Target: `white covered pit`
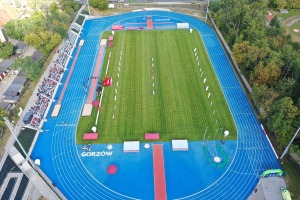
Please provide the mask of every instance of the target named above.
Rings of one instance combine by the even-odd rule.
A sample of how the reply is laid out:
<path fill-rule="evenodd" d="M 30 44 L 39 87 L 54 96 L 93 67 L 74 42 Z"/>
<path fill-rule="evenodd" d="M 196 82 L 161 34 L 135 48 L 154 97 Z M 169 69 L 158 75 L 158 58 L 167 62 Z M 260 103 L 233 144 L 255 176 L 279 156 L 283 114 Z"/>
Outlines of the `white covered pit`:
<path fill-rule="evenodd" d="M 188 151 L 188 140 L 172 140 L 172 150 L 175 151 Z"/>
<path fill-rule="evenodd" d="M 123 152 L 139 152 L 140 150 L 140 142 L 138 141 L 125 141 L 123 145 Z"/>

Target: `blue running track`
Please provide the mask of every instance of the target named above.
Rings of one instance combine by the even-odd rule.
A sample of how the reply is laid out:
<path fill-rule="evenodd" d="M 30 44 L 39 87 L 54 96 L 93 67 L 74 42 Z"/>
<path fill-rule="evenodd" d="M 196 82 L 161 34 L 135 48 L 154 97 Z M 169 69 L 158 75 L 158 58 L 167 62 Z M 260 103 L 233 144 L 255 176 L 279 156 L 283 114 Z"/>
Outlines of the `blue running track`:
<path fill-rule="evenodd" d="M 202 174 L 203 183 L 208 182 L 202 188 L 198 186 L 197 180 L 192 180 L 194 175 L 183 172 L 187 177 L 191 177 L 191 183 L 195 183 L 197 187 L 187 191 L 183 188 L 172 188 L 172 182 L 177 180 L 166 177 L 168 199 L 247 199 L 259 181 L 260 175 L 264 170 L 275 168 L 281 168 L 259 124 L 244 92 L 215 33 L 209 26 L 193 17 L 178 13 L 162 11 L 139 11 L 113 16 L 87 20 L 84 25 L 83 32 L 78 41 L 85 38 L 85 41 L 61 103 L 62 107 L 59 116 L 55 118 L 50 118 L 55 102 L 51 107 L 43 128 L 50 131 L 40 133 L 32 154 L 32 159 L 40 158 L 41 162 L 41 169 L 62 192 L 69 199 L 153 199 L 153 180 L 148 179 L 144 182 L 137 177 L 126 177 L 130 181 L 136 181 L 136 189 L 132 189 L 137 193 L 126 193 L 126 182 L 120 183 L 121 186 L 111 187 L 106 173 L 94 176 L 92 171 L 105 170 L 104 161 L 94 160 L 92 165 L 86 165 L 87 158 L 81 158 L 81 147 L 75 144 L 76 136 L 76 129 L 83 105 L 87 97 L 82 85 L 86 78 L 92 76 L 99 47 L 100 35 L 113 24 L 140 23 L 139 19 L 143 19 L 147 16 L 153 16 L 153 19 L 160 19 L 165 22 L 170 22 L 169 27 L 175 27 L 175 22 L 188 22 L 192 28 L 197 29 L 204 43 L 235 122 L 238 132 L 238 141 L 231 144 L 232 157 L 228 166 L 223 170 L 214 169 L 216 176 L 213 180 L 208 177 L 214 174 Z M 144 173 L 143 169 L 152 169 L 152 155 L 144 149 L 143 155 L 149 159 L 150 163 L 142 161 L 143 166 L 139 168 L 135 165 L 135 170 L 141 173 L 142 178 Z M 164 148 L 166 164 L 177 165 L 167 158 L 178 159 L 173 156 Z M 58 98 L 68 74 L 65 74 L 55 98 Z M 76 47 L 68 64 L 69 70 L 78 47 Z M 122 151 L 122 144 L 114 144 L 114 149 Z M 105 147 L 100 145 L 94 147 L 103 152 Z M 130 162 L 137 162 L 130 153 Z M 163 144 L 168 148 L 170 144 Z M 197 144 L 191 143 L 191 147 Z M 166 169 L 166 175 L 170 172 Z M 129 170 L 128 166 L 123 167 Z M 120 167 L 120 171 L 125 170 Z M 151 176 L 154 172 L 149 172 Z"/>

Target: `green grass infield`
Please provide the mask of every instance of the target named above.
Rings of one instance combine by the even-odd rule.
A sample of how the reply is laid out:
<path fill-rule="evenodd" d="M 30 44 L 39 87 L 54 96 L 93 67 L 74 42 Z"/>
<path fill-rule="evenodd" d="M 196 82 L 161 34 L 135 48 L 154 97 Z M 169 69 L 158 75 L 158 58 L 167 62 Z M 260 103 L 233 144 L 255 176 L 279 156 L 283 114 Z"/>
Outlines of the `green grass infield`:
<path fill-rule="evenodd" d="M 111 76 L 113 80 L 112 86 L 104 88 L 97 130 L 99 134 L 98 140 L 92 141 L 83 141 L 83 133 L 92 132 L 91 128 L 96 124 L 97 107 L 93 108 L 92 116 L 80 118 L 77 128 L 77 144 L 94 143 L 120 143 L 124 141 L 133 140 L 145 141 L 144 137 L 145 133 L 160 133 L 160 141 L 169 141 L 173 139 L 203 140 L 205 131 L 205 140 L 219 140 L 224 139 L 224 130 L 228 130 L 230 134 L 225 139 L 235 140 L 237 138 L 235 125 L 233 119 L 202 41 L 198 32 L 194 31 L 190 34 L 188 30 L 152 30 L 148 31 L 119 31 L 115 32 L 113 47 L 107 47 L 101 75 L 101 79 L 104 79 L 109 56 L 111 52 L 107 76 Z M 108 38 L 109 32 L 104 32 L 103 38 Z M 197 48 L 196 55 L 193 49 Z M 200 65 L 198 67 L 197 55 Z"/>

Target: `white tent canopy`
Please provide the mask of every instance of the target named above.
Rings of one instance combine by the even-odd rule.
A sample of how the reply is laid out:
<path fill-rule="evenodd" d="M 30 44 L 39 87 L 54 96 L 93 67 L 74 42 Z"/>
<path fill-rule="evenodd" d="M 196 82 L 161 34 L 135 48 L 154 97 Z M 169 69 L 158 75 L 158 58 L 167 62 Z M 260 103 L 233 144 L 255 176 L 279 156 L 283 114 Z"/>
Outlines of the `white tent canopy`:
<path fill-rule="evenodd" d="M 189 23 L 177 23 L 177 28 L 180 29 L 189 29 Z"/>
<path fill-rule="evenodd" d="M 125 141 L 123 145 L 123 152 L 139 152 L 140 150 L 140 142 L 138 141 Z"/>
<path fill-rule="evenodd" d="M 172 140 L 172 150 L 175 151 L 187 151 L 188 149 L 188 140 Z"/>

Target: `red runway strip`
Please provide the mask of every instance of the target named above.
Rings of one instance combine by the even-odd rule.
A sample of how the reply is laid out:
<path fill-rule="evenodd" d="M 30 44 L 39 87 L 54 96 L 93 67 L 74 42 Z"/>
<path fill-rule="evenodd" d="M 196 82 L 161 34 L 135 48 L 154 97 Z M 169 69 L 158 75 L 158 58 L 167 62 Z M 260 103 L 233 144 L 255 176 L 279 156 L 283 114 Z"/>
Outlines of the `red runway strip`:
<path fill-rule="evenodd" d="M 149 29 L 153 29 L 153 23 L 152 19 L 147 19 L 147 28 Z"/>
<path fill-rule="evenodd" d="M 101 63 L 103 55 L 104 49 L 105 49 L 105 45 L 101 45 L 100 48 L 97 59 L 96 66 L 94 70 L 93 77 L 98 77 Z M 89 89 L 89 94 L 87 100 L 87 104 L 93 103 L 92 102 L 95 90 L 96 85 L 98 78 L 93 78 L 91 84 L 90 91 Z"/>
<path fill-rule="evenodd" d="M 57 104 L 60 104 L 64 95 L 66 89 L 68 85 L 68 83 L 72 74 L 74 67 L 78 57 L 79 53 L 81 49 L 81 46 L 79 46 L 74 59 L 69 73 L 65 83 L 63 89 L 61 93 Z"/>
<path fill-rule="evenodd" d="M 161 144 L 155 144 L 157 145 L 153 145 L 153 154 L 154 172 L 154 181 L 155 199 L 158 200 L 165 200 L 167 199 L 166 190 L 165 176 L 164 167 L 164 162 L 163 149 Z"/>

